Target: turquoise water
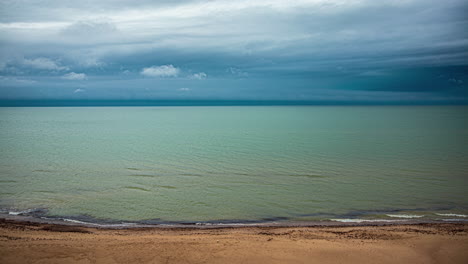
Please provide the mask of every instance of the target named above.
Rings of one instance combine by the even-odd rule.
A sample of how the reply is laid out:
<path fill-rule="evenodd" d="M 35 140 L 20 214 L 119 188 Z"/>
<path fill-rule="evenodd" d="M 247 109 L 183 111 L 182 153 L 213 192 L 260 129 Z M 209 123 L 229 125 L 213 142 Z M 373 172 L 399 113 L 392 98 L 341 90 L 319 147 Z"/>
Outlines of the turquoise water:
<path fill-rule="evenodd" d="M 395 219 L 417 217 L 423 219 L 466 218 L 468 211 L 468 124 L 467 107 L 457 106 L 379 107 L 284 106 L 220 107 L 105 107 L 0 108 L 0 209 L 12 213 L 40 208 L 43 216 L 95 221 L 110 220 L 160 222 L 169 221 L 261 221 L 267 219 L 312 220 L 335 219 Z"/>

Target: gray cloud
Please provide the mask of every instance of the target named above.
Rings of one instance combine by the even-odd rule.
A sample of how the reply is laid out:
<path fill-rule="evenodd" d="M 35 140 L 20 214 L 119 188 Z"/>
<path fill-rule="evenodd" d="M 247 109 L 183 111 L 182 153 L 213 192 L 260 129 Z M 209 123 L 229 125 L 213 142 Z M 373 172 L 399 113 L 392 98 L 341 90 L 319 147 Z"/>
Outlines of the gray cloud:
<path fill-rule="evenodd" d="M 94 77 L 86 82 L 101 87 L 125 80 L 128 88 L 121 87 L 119 93 L 135 93 L 137 85 L 148 87 L 142 77 L 155 77 L 154 86 L 165 77 L 188 77 L 178 83 L 163 83 L 171 88 L 168 92 L 193 85 L 231 87 L 233 93 L 242 93 L 241 97 L 259 97 L 277 93 L 293 98 L 299 93 L 310 97 L 316 89 L 350 90 L 405 89 L 413 91 L 421 88 L 465 96 L 466 77 L 463 73 L 468 65 L 468 19 L 466 15 L 468 4 L 463 0 L 414 0 L 396 1 L 350 0 L 234 1 L 109 1 L 18 1 L 1 1 L 0 9 L 0 75 L 24 79 L 38 77 L 37 87 L 60 85 L 52 80 L 59 80 L 65 71 Z M 454 75 L 445 79 L 455 78 L 462 81 L 455 90 L 453 82 L 445 87 L 437 81 L 425 82 L 434 79 L 433 73 Z M 222 90 L 196 87 L 191 95 L 217 96 Z M 279 92 L 281 88 L 270 83 L 280 83 L 291 87 L 287 95 Z M 245 89 L 239 90 L 231 82 L 244 82 Z M 259 92 L 258 84 L 270 88 Z M 409 78 L 404 72 L 419 72 Z"/>
<path fill-rule="evenodd" d="M 69 80 L 74 80 L 79 81 L 86 80 L 87 78 L 86 74 L 82 73 L 79 73 L 71 72 L 62 76 L 62 79 Z"/>
<path fill-rule="evenodd" d="M 90 20 L 85 21 L 79 21 L 71 24 L 61 29 L 58 35 L 57 40 L 62 42 L 66 45 L 74 45 L 79 44 L 87 46 L 91 44 L 98 45 L 98 44 L 115 43 L 121 41 L 122 36 L 120 31 L 117 29 L 116 25 L 108 21 Z"/>
<path fill-rule="evenodd" d="M 56 62 L 48 58 L 40 57 L 39 58 L 29 59 L 25 59 L 23 60 L 23 64 L 30 67 L 41 70 L 56 70 L 60 71 L 64 70 L 68 70 L 69 68 L 64 66 L 60 66 L 59 63 Z"/>
<path fill-rule="evenodd" d="M 203 72 L 199 72 L 201 73 L 196 73 L 191 75 L 190 77 L 191 79 L 202 80 L 207 78 L 207 74 Z"/>
<path fill-rule="evenodd" d="M 82 93 L 86 91 L 86 90 L 79 88 L 77 89 L 76 90 L 75 88 L 74 93 Z"/>
<path fill-rule="evenodd" d="M 145 76 L 152 77 L 177 77 L 180 72 L 180 69 L 175 67 L 172 65 L 163 65 L 159 66 L 153 66 L 145 68 L 142 69 L 141 74 Z"/>

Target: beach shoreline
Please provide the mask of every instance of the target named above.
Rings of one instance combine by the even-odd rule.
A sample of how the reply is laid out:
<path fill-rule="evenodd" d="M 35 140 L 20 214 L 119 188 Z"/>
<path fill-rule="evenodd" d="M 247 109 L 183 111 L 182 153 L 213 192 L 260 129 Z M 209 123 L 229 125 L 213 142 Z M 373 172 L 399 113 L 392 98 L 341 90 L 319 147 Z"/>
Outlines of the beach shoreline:
<path fill-rule="evenodd" d="M 0 263 L 130 263 L 309 263 L 468 263 L 468 223 L 436 223 L 369 225 L 302 226 L 218 226 L 214 228 L 201 228 L 192 226 L 159 228 L 147 227 L 119 229 L 32 222 L 7 219 L 0 219 Z"/>
<path fill-rule="evenodd" d="M 181 228 L 206 229 L 212 228 L 261 227 L 337 227 L 364 226 L 375 226 L 408 225 L 458 223 L 468 224 L 466 215 L 458 215 L 464 217 L 458 218 L 447 219 L 407 218 L 381 219 L 350 218 L 336 219 L 330 219 L 303 221 L 293 220 L 285 218 L 273 218 L 261 220 L 223 220 L 201 221 L 166 221 L 158 220 L 132 221 L 100 220 L 91 218 L 84 220 L 71 217 L 47 216 L 41 216 L 18 214 L 10 214 L 0 213 L 0 221 L 5 222 L 9 222 L 24 225 L 31 225 L 44 224 L 70 226 L 86 227 L 104 229 L 127 229 L 150 228 L 162 229 Z"/>

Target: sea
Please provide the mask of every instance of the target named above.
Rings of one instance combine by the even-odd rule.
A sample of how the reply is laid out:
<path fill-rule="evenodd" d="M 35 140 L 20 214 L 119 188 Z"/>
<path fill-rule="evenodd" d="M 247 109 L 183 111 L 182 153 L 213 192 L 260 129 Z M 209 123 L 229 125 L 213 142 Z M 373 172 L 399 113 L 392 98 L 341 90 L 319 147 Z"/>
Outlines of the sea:
<path fill-rule="evenodd" d="M 276 223 L 308 223 L 327 222 L 350 223 L 422 221 L 468 221 L 468 106 L 249 106 L 80 107 L 0 107 L 0 216 L 21 216 L 97 225 L 156 225 L 189 224 L 198 225 Z"/>

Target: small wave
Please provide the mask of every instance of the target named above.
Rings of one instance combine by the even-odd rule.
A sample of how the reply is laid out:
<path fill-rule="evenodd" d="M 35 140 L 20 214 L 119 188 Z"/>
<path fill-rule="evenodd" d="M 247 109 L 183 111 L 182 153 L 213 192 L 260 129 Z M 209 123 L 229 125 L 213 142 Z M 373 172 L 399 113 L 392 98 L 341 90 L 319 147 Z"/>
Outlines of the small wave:
<path fill-rule="evenodd" d="M 443 216 L 458 217 L 468 217 L 468 215 L 461 214 L 447 213 L 436 213 L 436 215 Z"/>
<path fill-rule="evenodd" d="M 7 213 L 10 215 L 20 215 L 24 213 L 23 211 L 17 212 L 11 211 Z"/>
<path fill-rule="evenodd" d="M 40 169 L 36 169 L 38 170 L 33 170 L 33 172 L 38 172 L 51 173 L 56 172 L 52 170 Z"/>
<path fill-rule="evenodd" d="M 56 193 L 54 191 L 40 190 L 36 191 L 32 191 L 32 192 L 37 193 L 49 193 L 51 194 Z"/>
<path fill-rule="evenodd" d="M 158 176 L 155 175 L 141 174 L 132 174 L 129 176 L 136 177 L 146 177 L 153 178 Z"/>
<path fill-rule="evenodd" d="M 287 176 L 298 177 L 314 178 L 326 178 L 326 176 L 315 174 L 291 174 Z"/>
<path fill-rule="evenodd" d="M 407 221 L 405 220 L 396 220 L 378 219 L 331 219 L 329 220 L 334 221 L 346 223 L 354 223 L 371 222 L 394 222 Z"/>
<path fill-rule="evenodd" d="M 26 209 L 28 210 L 18 211 L 9 211 L 8 214 L 11 215 L 21 215 L 30 213 L 35 211 L 38 209 Z"/>
<path fill-rule="evenodd" d="M 442 221 L 453 222 L 468 222 L 468 219 L 462 219 L 458 218 L 456 219 L 442 219 Z"/>
<path fill-rule="evenodd" d="M 64 218 L 63 218 L 60 220 L 67 222 L 76 223 L 74 224 L 88 225 L 104 227 L 125 227 L 138 225 L 135 223 L 131 223 L 113 224 L 101 224 L 89 222 L 87 222 L 76 220 Z"/>
<path fill-rule="evenodd" d="M 123 188 L 129 189 L 142 191 L 149 192 L 151 191 L 148 189 L 143 188 L 139 187 L 131 186 L 126 186 Z"/>
<path fill-rule="evenodd" d="M 237 172 L 236 174 L 235 172 L 230 174 L 241 176 L 250 176 L 250 174 L 246 173 L 241 173 Z"/>
<path fill-rule="evenodd" d="M 79 224 L 90 225 L 99 225 L 99 224 L 87 222 L 80 221 L 76 220 L 63 218 L 62 220 L 61 218 L 62 221 L 75 223 Z"/>
<path fill-rule="evenodd" d="M 202 174 L 190 173 L 181 173 L 178 175 L 185 176 L 191 176 L 196 177 L 200 177 L 204 176 Z"/>
<path fill-rule="evenodd" d="M 261 224 L 257 223 L 212 223 L 198 222 L 194 224 L 197 226 L 258 226 Z M 276 224 L 276 222 L 272 222 L 268 224 Z"/>
<path fill-rule="evenodd" d="M 416 218 L 420 218 L 425 216 L 423 215 L 413 215 L 397 214 L 386 214 L 387 216 L 395 218 L 409 218 L 407 219 Z"/>
<path fill-rule="evenodd" d="M 155 187 L 169 189 L 177 189 L 177 187 L 168 185 L 154 185 Z"/>

